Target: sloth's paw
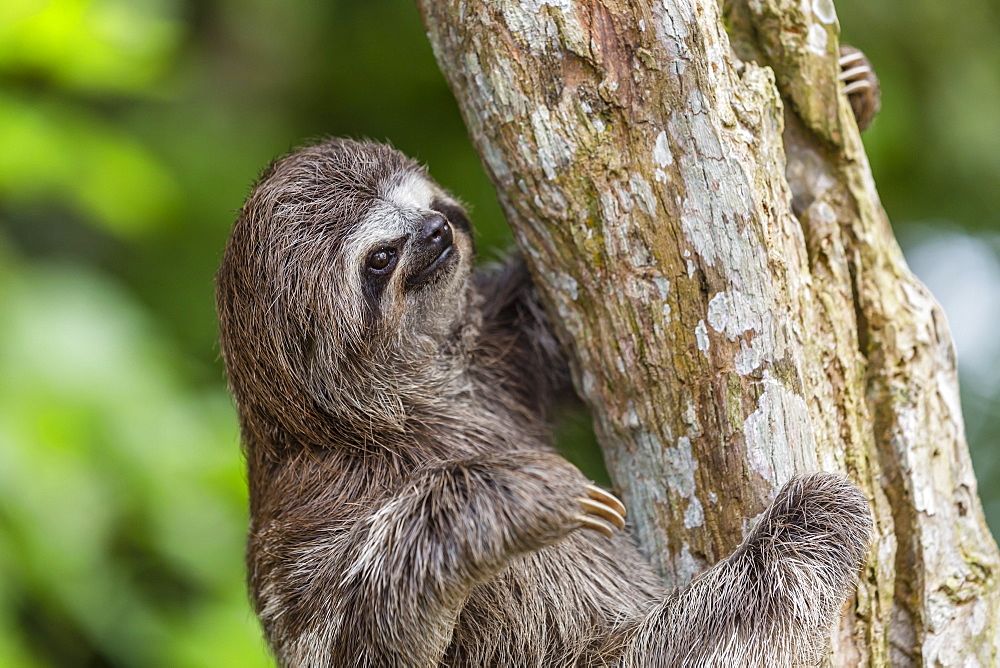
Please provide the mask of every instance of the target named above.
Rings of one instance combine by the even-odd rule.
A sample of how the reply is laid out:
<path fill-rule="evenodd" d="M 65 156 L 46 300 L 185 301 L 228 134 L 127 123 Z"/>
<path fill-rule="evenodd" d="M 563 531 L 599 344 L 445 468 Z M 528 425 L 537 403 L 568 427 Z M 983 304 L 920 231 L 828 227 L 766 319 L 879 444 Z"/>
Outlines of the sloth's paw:
<path fill-rule="evenodd" d="M 841 71 L 839 78 L 843 85 L 843 91 L 849 98 L 859 129 L 863 131 L 869 127 L 880 106 L 880 89 L 878 79 L 870 62 L 863 52 L 849 45 L 841 45 L 839 63 Z"/>

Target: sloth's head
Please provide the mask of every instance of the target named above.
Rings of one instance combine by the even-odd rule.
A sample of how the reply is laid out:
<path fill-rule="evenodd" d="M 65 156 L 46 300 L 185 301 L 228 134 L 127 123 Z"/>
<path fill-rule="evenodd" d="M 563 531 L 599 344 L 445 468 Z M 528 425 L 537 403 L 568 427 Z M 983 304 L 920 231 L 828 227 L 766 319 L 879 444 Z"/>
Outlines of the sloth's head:
<path fill-rule="evenodd" d="M 217 279 L 220 338 L 233 390 L 242 412 L 263 412 L 262 419 L 298 433 L 320 414 L 394 424 L 401 418 L 401 402 L 442 358 L 443 348 L 453 345 L 466 322 L 473 246 L 470 228 L 462 207 L 415 162 L 387 145 L 334 139 L 284 156 L 266 169 L 243 208 L 234 227 Z"/>

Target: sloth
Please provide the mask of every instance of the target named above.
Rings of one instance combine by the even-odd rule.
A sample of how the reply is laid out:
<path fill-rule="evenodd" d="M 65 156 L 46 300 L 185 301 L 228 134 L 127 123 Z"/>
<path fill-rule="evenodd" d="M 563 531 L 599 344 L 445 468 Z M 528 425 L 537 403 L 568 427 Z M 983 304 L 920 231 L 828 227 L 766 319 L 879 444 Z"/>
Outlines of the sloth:
<path fill-rule="evenodd" d="M 736 550 L 681 591 L 668 591 L 624 530 L 626 509 L 612 493 L 598 487 L 552 448 L 548 414 L 555 400 L 571 391 L 569 368 L 523 261 L 515 256 L 488 268 L 474 269 L 474 242 L 466 212 L 419 164 L 384 144 L 335 139 L 291 153 L 267 167 L 236 221 L 216 280 L 221 346 L 240 420 L 250 488 L 248 576 L 255 609 L 277 661 L 282 666 L 790 666 L 819 662 L 868 550 L 873 519 L 860 489 L 833 473 L 814 473 L 788 481 Z"/>

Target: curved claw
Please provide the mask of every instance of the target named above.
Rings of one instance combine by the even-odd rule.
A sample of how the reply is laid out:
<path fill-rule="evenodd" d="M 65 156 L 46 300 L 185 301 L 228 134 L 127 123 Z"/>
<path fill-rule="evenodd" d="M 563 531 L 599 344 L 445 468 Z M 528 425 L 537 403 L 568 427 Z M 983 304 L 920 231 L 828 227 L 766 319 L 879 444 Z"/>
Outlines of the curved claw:
<path fill-rule="evenodd" d="M 608 522 L 618 529 L 623 529 L 625 525 L 625 520 L 616 510 L 602 503 L 589 499 L 581 499 L 579 501 L 583 509 L 590 515 L 596 516 Z"/>
<path fill-rule="evenodd" d="M 618 498 L 597 486 L 592 484 L 587 484 L 585 488 L 590 498 L 607 506 L 613 510 L 622 517 L 627 516 L 627 509 Z"/>
<path fill-rule="evenodd" d="M 871 68 L 867 65 L 860 65 L 850 69 L 842 71 L 839 76 L 839 81 L 847 81 L 872 74 Z"/>
<path fill-rule="evenodd" d="M 859 51 L 855 51 L 841 56 L 838 62 L 842 68 L 863 61 L 864 57 L 863 53 Z"/>
<path fill-rule="evenodd" d="M 580 514 L 575 517 L 581 524 L 582 528 L 585 528 L 593 530 L 604 535 L 609 539 L 613 537 L 614 530 L 613 530 L 612 526 L 600 519 L 584 514 Z"/>
<path fill-rule="evenodd" d="M 859 81 L 855 81 L 843 87 L 843 92 L 848 95 L 863 90 L 868 90 L 872 88 L 872 83 L 866 80 Z"/>

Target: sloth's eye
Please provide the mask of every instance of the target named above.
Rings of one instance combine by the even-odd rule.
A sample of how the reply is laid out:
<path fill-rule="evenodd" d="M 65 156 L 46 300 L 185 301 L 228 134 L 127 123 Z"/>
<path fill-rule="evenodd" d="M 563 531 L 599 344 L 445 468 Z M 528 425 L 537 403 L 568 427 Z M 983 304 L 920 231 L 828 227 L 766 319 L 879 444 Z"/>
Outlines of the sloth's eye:
<path fill-rule="evenodd" d="M 381 274 L 389 273 L 395 265 L 396 257 L 396 253 L 395 249 L 389 248 L 380 248 L 372 253 L 368 258 L 368 268 L 372 273 Z"/>

